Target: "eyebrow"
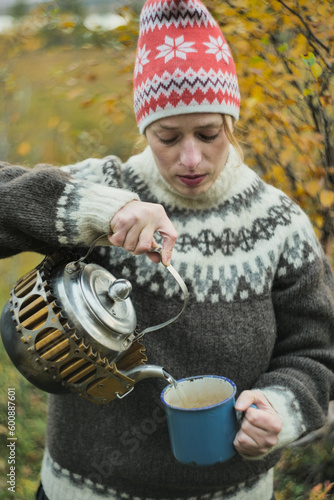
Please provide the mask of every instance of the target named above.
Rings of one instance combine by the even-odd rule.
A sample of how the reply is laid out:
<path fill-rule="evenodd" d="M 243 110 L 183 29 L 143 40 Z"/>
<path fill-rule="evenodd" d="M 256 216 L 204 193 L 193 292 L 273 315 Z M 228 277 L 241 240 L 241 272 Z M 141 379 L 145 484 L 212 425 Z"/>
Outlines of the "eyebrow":
<path fill-rule="evenodd" d="M 221 123 L 213 122 L 208 123 L 204 125 L 200 125 L 194 128 L 199 129 L 205 129 L 215 127 L 219 127 L 223 125 L 223 120 Z M 165 130 L 176 130 L 180 127 L 176 126 L 171 126 L 159 124 L 158 127 Z"/>

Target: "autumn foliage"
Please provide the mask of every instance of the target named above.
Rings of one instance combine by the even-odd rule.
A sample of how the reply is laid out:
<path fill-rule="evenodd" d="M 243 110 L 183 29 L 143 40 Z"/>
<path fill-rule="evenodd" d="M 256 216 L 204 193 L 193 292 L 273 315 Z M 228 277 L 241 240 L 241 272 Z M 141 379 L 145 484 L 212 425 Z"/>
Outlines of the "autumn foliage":
<path fill-rule="evenodd" d="M 210 0 L 206 3 L 220 24 L 232 50 L 236 62 L 242 99 L 241 120 L 240 126 L 248 163 L 262 174 L 265 179 L 281 188 L 299 203 L 311 218 L 317 233 L 326 251 L 330 253 L 334 230 L 334 117 L 333 104 L 334 76 L 334 5 L 332 1 L 320 0 L 250 0 L 246 2 L 242 0 L 223 1 Z"/>

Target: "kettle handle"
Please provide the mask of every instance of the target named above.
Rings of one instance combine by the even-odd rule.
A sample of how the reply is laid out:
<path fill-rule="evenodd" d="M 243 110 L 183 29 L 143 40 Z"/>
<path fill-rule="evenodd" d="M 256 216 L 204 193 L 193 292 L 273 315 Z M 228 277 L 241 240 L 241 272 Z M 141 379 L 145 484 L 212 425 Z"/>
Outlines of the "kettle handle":
<path fill-rule="evenodd" d="M 160 329 L 174 322 L 183 312 L 188 302 L 189 296 L 189 292 L 187 287 L 183 280 L 179 274 L 171 264 L 167 266 L 165 266 L 170 273 L 174 278 L 178 284 L 183 294 L 183 306 L 181 310 L 177 315 L 170 319 L 160 324 L 145 328 L 144 330 L 136 335 L 136 340 L 142 338 L 144 334 Z M 108 233 L 105 233 L 96 238 L 91 244 L 86 254 L 77 260 L 68 264 L 65 268 L 75 270 L 80 263 L 86 259 L 93 249 L 99 240 L 108 236 Z M 155 252 L 161 254 L 162 247 L 160 246 L 150 249 L 150 252 Z"/>
<path fill-rule="evenodd" d="M 145 334 L 162 328 L 174 322 L 183 312 L 188 302 L 189 296 L 189 292 L 187 287 L 183 280 L 179 274 L 171 264 L 167 266 L 165 266 L 170 273 L 174 278 L 178 284 L 183 294 L 183 306 L 181 310 L 177 315 L 170 319 L 160 324 L 145 328 L 143 331 L 136 335 L 136 340 L 141 338 Z M 150 250 L 150 252 L 154 252 L 161 253 L 162 247 L 160 246 Z"/>
<path fill-rule="evenodd" d="M 109 233 L 105 233 L 101 235 L 100 235 L 92 241 L 92 242 L 86 253 L 78 259 L 74 261 L 67 264 L 66 266 L 66 270 L 70 271 L 68 272 L 73 272 L 77 269 L 81 262 L 83 262 L 90 254 L 96 245 L 99 240 L 107 237 Z"/>

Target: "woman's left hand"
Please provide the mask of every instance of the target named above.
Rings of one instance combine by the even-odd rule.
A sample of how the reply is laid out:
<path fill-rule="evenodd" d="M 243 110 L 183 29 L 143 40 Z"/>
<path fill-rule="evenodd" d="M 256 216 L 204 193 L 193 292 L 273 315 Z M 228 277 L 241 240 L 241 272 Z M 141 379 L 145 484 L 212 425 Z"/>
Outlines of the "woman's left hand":
<path fill-rule="evenodd" d="M 235 408 L 240 411 L 245 412 L 240 429 L 236 436 L 233 444 L 237 451 L 242 455 L 251 456 L 255 457 L 267 453 L 277 442 L 279 434 L 282 428 L 282 424 L 278 415 L 263 394 L 257 390 L 247 391 L 241 393 L 236 403 Z M 253 403 L 258 408 L 249 408 Z"/>

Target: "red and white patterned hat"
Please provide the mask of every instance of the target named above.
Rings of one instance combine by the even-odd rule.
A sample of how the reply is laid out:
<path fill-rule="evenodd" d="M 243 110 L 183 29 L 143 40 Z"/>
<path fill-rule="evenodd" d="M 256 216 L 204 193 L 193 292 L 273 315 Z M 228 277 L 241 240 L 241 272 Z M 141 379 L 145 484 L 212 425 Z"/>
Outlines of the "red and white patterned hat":
<path fill-rule="evenodd" d="M 178 114 L 201 112 L 208 112 L 232 115 L 237 121 L 239 117 L 240 96 L 234 61 L 229 48 L 219 27 L 205 6 L 198 0 L 147 0 L 143 7 L 140 19 L 140 29 L 134 75 L 134 109 L 140 132 L 143 133 L 149 124 L 161 118 Z"/>

